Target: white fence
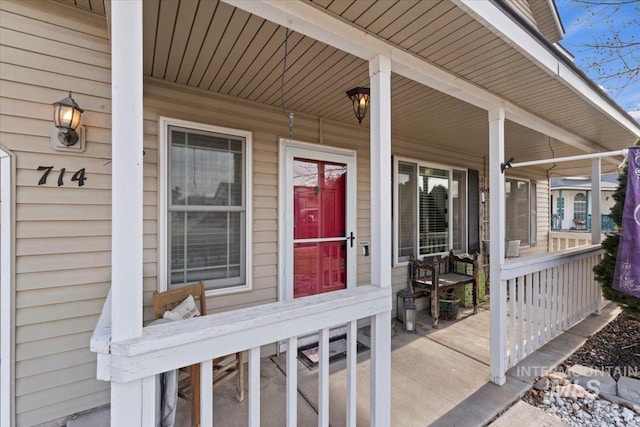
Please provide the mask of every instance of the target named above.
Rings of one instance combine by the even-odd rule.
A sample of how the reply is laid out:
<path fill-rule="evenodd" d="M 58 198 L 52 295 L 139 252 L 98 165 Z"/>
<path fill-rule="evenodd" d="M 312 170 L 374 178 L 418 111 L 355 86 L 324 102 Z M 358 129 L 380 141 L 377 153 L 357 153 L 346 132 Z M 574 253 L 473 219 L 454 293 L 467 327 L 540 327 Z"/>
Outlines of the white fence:
<path fill-rule="evenodd" d="M 98 354 L 98 379 L 121 383 L 144 378 L 145 396 L 155 396 L 154 375 L 201 362 L 201 426 L 213 426 L 211 362 L 213 358 L 241 351 L 248 351 L 248 369 L 249 427 L 260 426 L 260 347 L 282 341 L 287 343 L 287 379 L 286 384 L 287 426 L 297 426 L 297 337 L 319 332 L 319 377 L 318 426 L 329 426 L 329 329 L 346 324 L 347 336 L 347 379 L 346 426 L 356 426 L 356 335 L 358 319 L 370 319 L 372 325 L 371 342 L 371 399 L 382 393 L 387 393 L 391 384 L 378 374 L 390 370 L 390 343 L 389 332 L 391 305 L 391 287 L 360 286 L 355 288 L 224 313 L 209 315 L 177 322 L 145 327 L 142 336 L 115 342 L 110 341 L 110 304 L 108 299 L 91 341 L 91 349 Z M 140 418 L 133 414 L 131 420 L 142 419 L 141 425 L 155 426 L 155 402 L 147 402 L 142 405 Z M 371 402 L 371 425 L 386 418 L 380 415 L 388 409 L 388 405 L 376 405 Z"/>
<path fill-rule="evenodd" d="M 501 320 L 506 323 L 507 338 L 504 353 L 507 367 L 512 366 L 575 323 L 601 308 L 602 300 L 600 285 L 595 281 L 592 270 L 599 262 L 604 252 L 599 245 L 591 245 L 577 249 L 529 257 L 507 262 L 501 270 L 501 286 L 507 286 L 507 299 L 505 312 L 501 314 Z"/>

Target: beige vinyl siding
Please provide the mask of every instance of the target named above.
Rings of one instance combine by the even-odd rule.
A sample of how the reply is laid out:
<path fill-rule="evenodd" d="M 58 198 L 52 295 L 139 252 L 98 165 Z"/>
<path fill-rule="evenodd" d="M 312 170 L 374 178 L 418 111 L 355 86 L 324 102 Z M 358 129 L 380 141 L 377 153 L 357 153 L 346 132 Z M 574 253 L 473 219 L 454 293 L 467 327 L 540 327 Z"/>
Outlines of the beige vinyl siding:
<path fill-rule="evenodd" d="M 521 248 L 519 252 L 520 255 L 529 255 L 539 253 L 544 253 L 548 251 L 548 243 L 550 227 L 549 220 L 549 195 L 549 180 L 539 180 L 534 182 L 536 183 L 537 195 L 536 206 L 537 210 L 536 235 L 537 246 L 525 247 Z"/>
<path fill-rule="evenodd" d="M 505 3 L 508 4 L 511 8 L 513 10 L 535 28 L 538 28 L 529 0 L 505 0 Z"/>
<path fill-rule="evenodd" d="M 110 51 L 105 18 L 52 2 L 31 2 L 4 0 L 0 4 L 0 142 L 16 155 L 16 305 L 15 309 L 16 359 L 15 369 L 16 419 L 18 426 L 28 426 L 52 420 L 108 402 L 108 383 L 95 380 L 95 355 L 89 351 L 89 340 L 108 290 L 110 275 L 110 157 Z M 69 90 L 84 110 L 83 123 L 86 129 L 86 151 L 82 153 L 58 152 L 51 149 L 52 103 L 66 96 Z M 70 180 L 73 173 L 85 167 L 87 180 L 82 188 Z M 37 185 L 43 172 L 36 169 L 40 166 L 54 166 L 45 185 Z M 63 186 L 56 186 L 61 167 L 66 169 Z"/>

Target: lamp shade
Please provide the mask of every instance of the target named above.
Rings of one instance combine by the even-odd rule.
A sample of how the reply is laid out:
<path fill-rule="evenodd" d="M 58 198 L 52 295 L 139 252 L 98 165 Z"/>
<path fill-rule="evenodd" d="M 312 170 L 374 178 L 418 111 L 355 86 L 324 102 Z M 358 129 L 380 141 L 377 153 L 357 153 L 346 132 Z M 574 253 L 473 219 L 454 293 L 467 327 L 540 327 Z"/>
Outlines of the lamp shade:
<path fill-rule="evenodd" d="M 346 92 L 347 96 L 351 99 L 353 106 L 355 116 L 358 120 L 359 124 L 361 124 L 367 113 L 369 107 L 370 95 L 370 88 L 357 87 Z"/>
<path fill-rule="evenodd" d="M 56 127 L 66 129 L 75 130 L 80 123 L 81 115 L 85 111 L 79 107 L 79 106 L 72 97 L 70 91 L 69 96 L 57 102 L 53 103 L 54 109 L 54 122 Z"/>

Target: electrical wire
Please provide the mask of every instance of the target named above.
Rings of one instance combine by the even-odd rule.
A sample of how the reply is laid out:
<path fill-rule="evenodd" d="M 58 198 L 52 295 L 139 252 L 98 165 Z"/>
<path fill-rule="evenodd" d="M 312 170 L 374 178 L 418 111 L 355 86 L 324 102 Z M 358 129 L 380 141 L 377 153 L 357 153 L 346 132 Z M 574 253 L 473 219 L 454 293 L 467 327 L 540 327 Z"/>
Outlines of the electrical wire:
<path fill-rule="evenodd" d="M 551 174 L 551 171 L 559 165 L 555 162 L 554 163 L 551 167 L 547 169 L 546 173 L 547 175 L 547 179 L 549 179 Z M 555 155 L 551 142 L 551 137 L 549 137 L 548 140 L 548 144 L 551 151 L 552 157 L 554 159 L 555 159 Z"/>
<path fill-rule="evenodd" d="M 288 39 L 291 31 L 287 28 L 286 33 L 284 44 L 284 54 L 283 69 L 281 77 L 281 85 L 280 92 L 281 104 L 283 113 L 289 120 L 289 139 L 292 140 L 293 130 L 293 121 L 294 117 L 293 112 L 287 112 L 285 104 L 284 95 L 285 76 L 287 68 L 288 44 Z"/>

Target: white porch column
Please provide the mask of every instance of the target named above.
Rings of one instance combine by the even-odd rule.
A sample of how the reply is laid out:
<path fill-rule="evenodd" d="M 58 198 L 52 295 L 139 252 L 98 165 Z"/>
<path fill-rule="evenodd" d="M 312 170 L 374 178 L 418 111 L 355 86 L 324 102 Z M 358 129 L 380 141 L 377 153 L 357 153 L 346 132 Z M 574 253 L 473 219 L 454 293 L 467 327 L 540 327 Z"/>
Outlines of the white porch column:
<path fill-rule="evenodd" d="M 591 215 L 591 238 L 592 244 L 601 244 L 601 166 L 601 158 L 597 157 L 592 160 L 592 180 Z"/>
<path fill-rule="evenodd" d="M 143 95 L 142 0 L 111 1 L 112 101 L 112 292 L 111 332 L 113 341 L 140 336 L 142 331 L 143 284 L 142 261 L 143 155 Z M 154 425 L 153 416 L 146 420 L 142 419 L 143 379 L 126 383 L 111 383 L 111 426 L 131 426 Z M 149 393 L 150 381 L 144 387 L 145 393 Z"/>
<path fill-rule="evenodd" d="M 370 83 L 370 152 L 371 233 L 371 284 L 381 287 L 391 287 L 391 281 L 391 144 L 391 60 L 387 57 L 379 55 L 369 61 Z M 390 357 L 391 353 L 390 338 L 390 311 L 374 316 L 371 326 L 372 350 L 371 377 L 371 425 L 385 427 L 390 425 Z"/>
<path fill-rule="evenodd" d="M 489 111 L 489 136 L 490 224 L 490 381 L 502 386 L 506 381 L 506 313 L 507 309 L 506 294 L 506 284 L 500 280 L 501 267 L 504 263 L 505 247 L 505 178 L 501 170 L 501 165 L 504 161 L 504 136 L 505 114 L 504 108 Z"/>

